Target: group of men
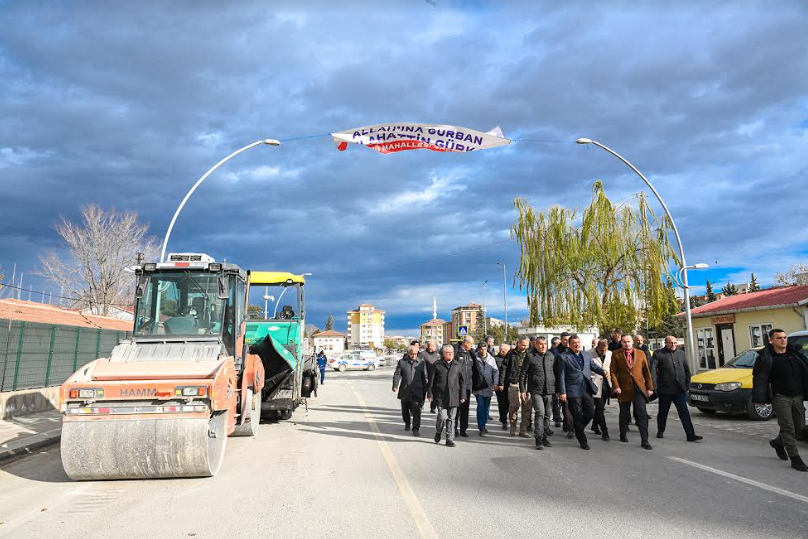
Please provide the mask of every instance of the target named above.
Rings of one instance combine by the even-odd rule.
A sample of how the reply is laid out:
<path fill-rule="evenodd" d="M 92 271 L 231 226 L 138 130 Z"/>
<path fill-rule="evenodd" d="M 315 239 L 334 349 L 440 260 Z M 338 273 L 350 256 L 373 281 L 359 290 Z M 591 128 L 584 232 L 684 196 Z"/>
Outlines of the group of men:
<path fill-rule="evenodd" d="M 549 344 L 544 337 L 520 338 L 513 347 L 503 343 L 496 349 L 490 336 L 475 349 L 473 339 L 467 336 L 458 347 L 446 344 L 439 351 L 431 341 L 423 352 L 414 341 L 396 367 L 393 379 L 393 391 L 398 392 L 405 428 L 420 436 L 421 410 L 425 399 L 430 402 L 430 411 L 436 413 L 435 443 L 440 442 L 445 431 L 446 446 L 454 447 L 456 436 L 467 437 L 471 394 L 477 399 L 477 424 L 480 437 L 487 434 L 491 397 L 496 393 L 503 430 L 510 428 L 510 436 L 533 437 L 538 450 L 553 446 L 548 438 L 554 435 L 551 424 L 558 428 L 563 424 L 569 438 L 575 437 L 583 450 L 590 449 L 585 429 L 592 422 L 592 431 L 608 442 L 610 438 L 604 415 L 606 403 L 614 395 L 620 404 L 619 426 L 621 442 L 627 442 L 632 413 L 640 434 L 641 447 L 650 451 L 646 405 L 652 398 L 659 397 L 660 405 L 657 421 L 657 438 L 663 438 L 670 404 L 676 407 L 688 441 L 694 442 L 703 439 L 695 433 L 687 406 L 690 372 L 684 352 L 678 349 L 675 337 L 667 337 L 665 348 L 656 352 L 652 362 L 643 343 L 614 329 L 611 341 L 596 338 L 591 349 L 584 351 L 579 335 L 564 333 Z"/>

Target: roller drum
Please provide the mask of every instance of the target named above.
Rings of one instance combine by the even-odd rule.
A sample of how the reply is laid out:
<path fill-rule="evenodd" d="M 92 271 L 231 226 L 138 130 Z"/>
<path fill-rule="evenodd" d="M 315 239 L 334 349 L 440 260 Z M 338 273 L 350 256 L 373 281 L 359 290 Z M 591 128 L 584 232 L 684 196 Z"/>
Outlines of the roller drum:
<path fill-rule="evenodd" d="M 98 480 L 212 476 L 217 473 L 222 463 L 227 437 L 226 414 L 221 413 L 209 418 L 168 418 L 72 420 L 63 422 L 61 440 L 61 454 L 63 466 L 68 476 L 75 480 Z"/>

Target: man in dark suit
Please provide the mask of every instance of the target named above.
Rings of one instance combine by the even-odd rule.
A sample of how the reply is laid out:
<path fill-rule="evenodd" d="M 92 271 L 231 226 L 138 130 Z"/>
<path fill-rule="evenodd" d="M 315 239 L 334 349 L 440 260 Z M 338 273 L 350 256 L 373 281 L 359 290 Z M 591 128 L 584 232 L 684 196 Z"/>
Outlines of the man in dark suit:
<path fill-rule="evenodd" d="M 592 372 L 605 376 L 605 372 L 602 368 L 592 364 L 589 354 L 583 354 L 581 340 L 574 334 L 569 337 L 569 350 L 561 354 L 558 369 L 559 377 L 557 382 L 561 401 L 567 403 L 572 418 L 575 435 L 582 449 L 588 450 L 589 447 L 585 432 L 586 425 L 591 421 L 594 415 L 594 401 L 592 395 L 596 392 L 596 388 L 590 377 Z"/>
<path fill-rule="evenodd" d="M 421 411 L 425 396 L 425 392 L 428 381 L 426 361 L 419 356 L 418 347 L 411 345 L 408 350 L 407 358 L 399 360 L 394 373 L 392 391 L 397 393 L 401 403 L 402 416 L 405 424 L 405 430 L 410 430 L 410 420 L 412 417 L 412 432 L 415 437 L 419 436 L 421 417 Z"/>
<path fill-rule="evenodd" d="M 454 346 L 447 344 L 442 347 L 442 358 L 435 363 L 432 370 L 432 376 L 428 379 L 427 392 L 427 397 L 430 402 L 437 401 L 437 410 L 436 431 L 434 439 L 436 444 L 440 442 L 442 430 L 446 427 L 446 445 L 454 448 L 454 422 L 458 407 L 465 402 L 465 382 L 462 367 L 454 359 Z"/>
<path fill-rule="evenodd" d="M 634 348 L 632 335 L 622 335 L 621 340 L 621 349 L 613 352 L 610 368 L 612 386 L 617 394 L 620 409 L 619 424 L 621 442 L 628 442 L 627 432 L 633 406 L 634 416 L 641 435 L 641 447 L 648 450 L 653 449 L 648 441 L 648 417 L 646 409 L 646 404 L 653 393 L 654 387 L 648 360 L 642 350 Z"/>

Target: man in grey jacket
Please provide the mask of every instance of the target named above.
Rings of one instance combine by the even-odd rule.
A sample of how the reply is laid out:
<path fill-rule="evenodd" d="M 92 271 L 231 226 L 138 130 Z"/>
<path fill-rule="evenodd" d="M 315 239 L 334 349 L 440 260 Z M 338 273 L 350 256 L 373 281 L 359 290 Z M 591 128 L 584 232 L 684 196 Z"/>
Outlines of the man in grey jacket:
<path fill-rule="evenodd" d="M 417 347 L 411 345 L 408 349 L 408 355 L 406 359 L 399 360 L 394 373 L 392 391 L 398 393 L 398 398 L 401 402 L 402 417 L 405 424 L 405 429 L 409 432 L 412 418 L 412 432 L 415 437 L 419 436 L 421 417 L 421 411 L 425 396 L 425 392 L 428 381 L 425 361 L 420 358 Z"/>
<path fill-rule="evenodd" d="M 684 350 L 677 349 L 677 339 L 673 336 L 666 336 L 665 341 L 665 347 L 654 354 L 654 360 L 651 370 L 659 401 L 659 407 L 657 419 L 657 438 L 663 438 L 669 410 L 672 402 L 676 408 L 688 441 L 693 442 L 703 439 L 703 437 L 696 435 L 691 419 L 687 403 L 687 393 L 690 388 L 691 374 Z"/>
<path fill-rule="evenodd" d="M 427 393 L 428 400 L 437 402 L 437 409 L 436 432 L 434 437 L 435 443 L 440 443 L 442 430 L 446 427 L 446 446 L 455 447 L 453 424 L 458 407 L 465 402 L 465 382 L 463 376 L 463 370 L 458 363 L 454 361 L 454 347 L 448 343 L 442 347 L 442 359 L 435 363 L 432 377 L 428 380 Z"/>

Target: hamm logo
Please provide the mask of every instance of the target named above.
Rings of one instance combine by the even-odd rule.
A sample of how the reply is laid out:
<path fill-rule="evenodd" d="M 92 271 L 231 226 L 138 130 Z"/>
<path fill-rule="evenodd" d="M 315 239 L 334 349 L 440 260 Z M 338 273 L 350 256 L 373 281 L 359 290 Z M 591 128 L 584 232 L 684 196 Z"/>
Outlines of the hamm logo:
<path fill-rule="evenodd" d="M 129 389 L 121 389 L 119 397 L 155 397 L 157 394 L 157 388 L 133 388 Z"/>

